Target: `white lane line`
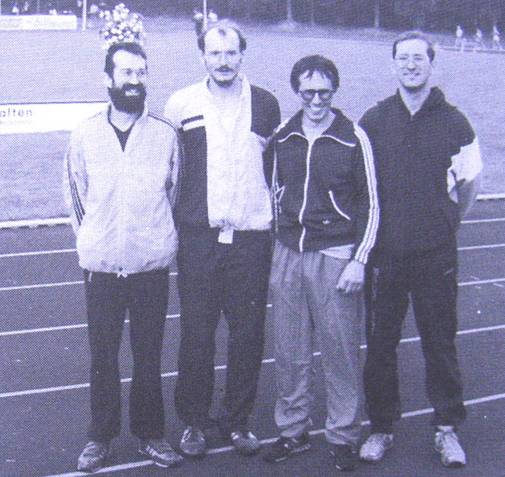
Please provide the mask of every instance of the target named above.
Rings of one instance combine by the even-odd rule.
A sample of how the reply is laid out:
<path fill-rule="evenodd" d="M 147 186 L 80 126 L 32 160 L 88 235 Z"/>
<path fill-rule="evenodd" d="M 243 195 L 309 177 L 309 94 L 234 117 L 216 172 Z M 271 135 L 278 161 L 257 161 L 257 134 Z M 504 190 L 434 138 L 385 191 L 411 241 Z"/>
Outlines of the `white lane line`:
<path fill-rule="evenodd" d="M 87 323 L 78 323 L 80 324 L 67 325 L 63 325 L 51 327 L 36 328 L 28 329 L 16 330 L 0 332 L 0 337 L 22 335 L 40 333 L 46 332 L 61 331 L 79 329 L 87 328 L 88 327 Z M 167 314 L 165 319 L 175 319 L 180 318 L 180 314 Z M 270 308 L 273 306 L 271 304 L 267 304 L 266 308 Z M 125 319 L 125 323 L 129 323 L 129 319 Z"/>
<path fill-rule="evenodd" d="M 48 250 L 32 251 L 20 252 L 6 253 L 0 254 L 0 259 L 7 258 L 29 257 L 34 256 L 73 253 L 77 252 L 75 248 L 70 248 L 66 249 L 60 249 Z M 505 217 L 500 217 L 498 218 L 479 219 L 471 220 L 465 220 L 460 223 L 463 225 L 470 225 L 475 224 L 488 223 L 505 222 Z M 461 250 L 468 249 L 465 247 L 458 249 Z"/>
<path fill-rule="evenodd" d="M 468 251 L 486 249 L 492 249 L 501 248 L 505 247 L 505 243 L 499 243 L 495 244 L 481 245 L 459 247 L 457 251 Z"/>
<path fill-rule="evenodd" d="M 61 331 L 85 328 L 89 325 L 85 323 L 80 323 L 78 324 L 72 325 L 50 326 L 42 328 L 30 328 L 22 330 L 2 331 L 0 333 L 0 338 L 6 336 L 11 336 L 26 335 L 36 333 L 45 333 L 55 331 Z M 491 278 L 487 280 L 475 280 L 467 282 L 462 282 L 458 283 L 458 287 L 465 287 L 479 285 L 487 285 L 492 284 L 498 287 L 503 288 L 499 283 L 505 283 L 505 278 Z M 70 285 L 84 282 L 64 282 L 66 283 L 54 284 L 46 284 L 38 285 L 39 288 L 43 288 L 51 286 L 59 286 Z M 173 315 L 167 315 L 167 319 L 180 318 L 180 314 L 175 314 Z M 270 308 L 273 306 L 269 303 L 266 308 Z M 0 291 L 6 291 L 5 288 L 0 288 Z"/>
<path fill-rule="evenodd" d="M 0 292 L 14 291 L 21 290 L 35 289 L 48 288 L 56 287 L 71 286 L 81 284 L 83 284 L 83 281 L 69 281 L 67 282 L 60 282 L 52 283 L 38 284 L 26 285 L 16 286 L 0 287 Z"/>
<path fill-rule="evenodd" d="M 458 283 L 459 288 L 460 287 L 471 286 L 479 285 L 488 284 L 500 283 L 505 282 L 505 278 L 494 278 L 496 279 L 475 280 L 474 281 L 462 282 Z"/>
<path fill-rule="evenodd" d="M 0 337 L 12 336 L 16 336 L 30 334 L 58 331 L 67 330 L 71 330 L 85 328 L 88 326 L 86 323 L 78 323 L 80 324 L 69 325 L 65 325 L 50 327 L 17 330 L 0 332 Z"/>
<path fill-rule="evenodd" d="M 0 332 L 0 337 L 24 335 L 47 332 L 71 330 L 78 329 L 82 329 L 87 327 L 87 324 L 81 323 L 82 324 L 65 325 L 50 327 L 6 331 Z M 494 278 L 496 279 L 476 280 L 458 283 L 458 287 L 477 286 L 475 285 L 492 284 L 497 287 L 504 288 L 500 283 L 505 283 L 505 278 Z M 0 292 L 15 289 L 26 289 L 27 287 L 46 288 L 52 286 L 63 286 L 84 283 L 81 281 L 79 282 L 66 282 L 55 284 L 44 284 L 20 287 L 0 288 Z M 166 319 L 175 319 L 180 318 L 180 314 L 166 315 Z M 271 308 L 272 304 L 268 304 L 266 308 Z M 124 321 L 128 324 L 128 319 Z M 172 273 L 176 275 L 176 271 Z"/>
<path fill-rule="evenodd" d="M 65 325 L 50 327 L 37 328 L 18 330 L 0 332 L 0 337 L 10 336 L 14 336 L 47 332 L 60 331 L 88 328 L 88 323 L 78 323 L 80 324 Z M 175 319 L 180 317 L 180 314 L 167 314 L 165 319 Z M 125 319 L 125 323 L 129 323 L 129 319 Z"/>
<path fill-rule="evenodd" d="M 81 285 L 85 282 L 81 281 L 77 281 L 59 282 L 39 284 L 26 285 L 14 286 L 0 287 L 0 292 L 5 292 L 23 290 L 35 289 L 44 288 L 59 287 L 68 286 Z M 172 276 L 176 276 L 179 274 L 176 272 L 170 272 L 169 275 Z"/>
<path fill-rule="evenodd" d="M 22 252 L 10 253 L 0 254 L 0 259 L 5 258 L 30 257 L 32 256 L 47 255 L 51 255 L 71 253 L 76 252 L 76 249 L 59 249 L 57 250 L 46 250 L 36 251 Z"/>
<path fill-rule="evenodd" d="M 486 223 L 501 222 L 505 221 L 505 217 L 502 217 L 498 218 L 481 219 L 469 220 L 465 220 L 460 223 L 466 225 L 475 224 Z"/>
<path fill-rule="evenodd" d="M 40 284 L 14 286 L 0 287 L 0 292 L 4 292 L 13 291 L 45 288 L 80 285 L 83 284 L 83 281 L 71 281 L 67 282 L 59 282 Z M 0 258 L 25 256 L 46 255 L 57 253 L 65 253 L 73 251 L 72 249 L 68 249 L 64 250 L 47 251 L 37 252 L 32 252 L 16 254 L 8 254 L 0 255 Z M 479 245 L 458 247 L 458 251 L 468 251 L 490 249 L 503 248 L 505 247 L 505 243 L 498 243 L 496 244 Z M 178 272 L 170 272 L 169 276 L 177 276 Z"/>
<path fill-rule="evenodd" d="M 152 460 L 145 460 L 143 461 L 131 462 L 103 468 L 95 473 L 97 474 L 117 472 L 153 465 Z M 490 395 L 464 401 L 465 405 L 468 406 L 476 405 L 505 399 L 505 393 Z M 403 419 L 425 415 L 433 413 L 433 408 L 426 408 L 402 413 L 402 417 Z M 216 455 L 230 452 L 234 449 L 231 445 L 224 447 L 211 449 L 206 453 L 209 455 Z M 74 477 L 89 476 L 89 474 L 78 472 L 69 472 L 71 473 L 55 474 L 44 477 Z M 272 443 L 277 440 L 278 436 L 261 440 L 261 443 L 264 445 Z M 310 435 L 315 436 L 325 433 L 325 429 L 319 429 L 310 432 Z M 362 426 L 370 425 L 370 421 L 361 421 Z"/>
<path fill-rule="evenodd" d="M 53 387 L 0 393 L 0 399 L 5 398 L 17 397 L 29 395 L 41 394 L 87 388 L 89 387 L 89 383 L 78 383 L 80 384 Z M 505 329 L 505 324 L 503 325 L 499 325 L 458 331 L 456 335 L 464 335 L 503 330 Z M 406 344 L 420 341 L 420 336 L 405 338 L 400 341 L 401 344 Z M 176 377 L 178 375 L 177 371 L 172 371 L 164 373 L 160 374 L 164 378 Z M 262 359 L 262 364 L 271 364 L 275 362 L 275 358 Z M 222 371 L 227 369 L 226 365 L 214 366 L 214 371 Z M 127 383 L 131 382 L 131 377 L 121 379 L 121 383 Z M 366 349 L 366 345 L 360 345 L 360 349 Z M 320 352 L 314 352 L 314 356 L 320 356 Z"/>

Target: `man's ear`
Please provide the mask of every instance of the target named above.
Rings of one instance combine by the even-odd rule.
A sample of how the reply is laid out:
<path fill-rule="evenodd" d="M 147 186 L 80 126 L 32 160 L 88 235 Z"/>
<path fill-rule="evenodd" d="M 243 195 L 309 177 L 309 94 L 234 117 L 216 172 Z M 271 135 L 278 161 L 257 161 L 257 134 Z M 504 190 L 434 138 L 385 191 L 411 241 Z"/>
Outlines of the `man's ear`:
<path fill-rule="evenodd" d="M 111 88 L 113 82 L 111 77 L 105 72 L 103 74 L 103 81 L 106 88 Z"/>

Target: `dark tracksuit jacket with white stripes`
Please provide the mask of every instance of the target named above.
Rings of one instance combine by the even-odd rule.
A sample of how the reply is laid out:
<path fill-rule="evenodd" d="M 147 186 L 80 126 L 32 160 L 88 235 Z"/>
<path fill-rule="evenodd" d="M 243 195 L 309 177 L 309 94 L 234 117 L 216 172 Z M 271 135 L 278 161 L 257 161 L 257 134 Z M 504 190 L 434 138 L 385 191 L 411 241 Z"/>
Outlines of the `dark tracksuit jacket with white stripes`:
<path fill-rule="evenodd" d="M 305 136 L 302 127 L 302 111 L 298 112 L 275 134 L 275 181 L 274 185 L 277 227 L 277 237 L 285 246 L 300 252 L 321 250 L 340 245 L 355 244 L 353 258 L 363 263 L 367 262 L 369 253 L 374 244 L 378 226 L 379 208 L 377 198 L 374 165 L 369 141 L 365 133 L 339 110 L 334 109 L 335 119 L 328 129 L 311 144 Z"/>
<path fill-rule="evenodd" d="M 366 112 L 360 122 L 371 142 L 376 163 L 379 196 L 381 207 L 381 219 L 375 252 L 382 254 L 400 256 L 426 251 L 448 243 L 455 243 L 455 235 L 461 216 L 467 211 L 458 209 L 458 189 L 464 185 L 471 188 L 482 169 L 482 164 L 477 137 L 467 119 L 458 109 L 447 102 L 441 90 L 435 86 L 419 111 L 412 117 L 404 104 L 399 92 L 381 102 Z"/>

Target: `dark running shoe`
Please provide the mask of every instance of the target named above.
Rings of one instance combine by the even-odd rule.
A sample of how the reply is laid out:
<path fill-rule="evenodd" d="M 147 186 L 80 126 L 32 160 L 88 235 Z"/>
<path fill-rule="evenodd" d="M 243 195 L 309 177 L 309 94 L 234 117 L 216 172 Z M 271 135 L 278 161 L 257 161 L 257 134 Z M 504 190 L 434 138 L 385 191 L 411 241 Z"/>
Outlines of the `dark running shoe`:
<path fill-rule="evenodd" d="M 183 461 L 183 457 L 177 453 L 175 451 L 171 446 L 166 439 L 162 438 L 163 439 L 155 439 L 139 440 L 139 453 L 148 457 L 152 460 L 155 465 L 165 468 L 179 466 Z"/>
<path fill-rule="evenodd" d="M 311 446 L 308 433 L 303 433 L 300 437 L 296 438 L 281 437 L 272 444 L 262 458 L 267 462 L 272 463 L 277 463 L 286 460 L 289 456 L 307 451 L 311 448 Z"/>
<path fill-rule="evenodd" d="M 95 472 L 99 470 L 104 466 L 109 453 L 109 442 L 90 441 L 85 446 L 78 459 L 77 470 L 85 472 Z"/>
<path fill-rule="evenodd" d="M 352 446 L 348 445 L 334 445 L 330 451 L 330 452 L 334 459 L 334 466 L 337 470 L 344 471 L 350 471 L 355 470 L 358 460 L 358 453 Z"/>

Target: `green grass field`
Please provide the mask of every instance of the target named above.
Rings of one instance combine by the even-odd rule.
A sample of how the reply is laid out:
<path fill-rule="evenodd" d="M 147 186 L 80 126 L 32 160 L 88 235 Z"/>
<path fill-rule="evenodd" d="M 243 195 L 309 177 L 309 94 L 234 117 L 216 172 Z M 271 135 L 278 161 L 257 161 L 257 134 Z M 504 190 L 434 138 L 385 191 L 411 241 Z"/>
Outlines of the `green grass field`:
<path fill-rule="evenodd" d="M 357 39 L 361 36 L 356 31 L 347 39 L 319 31 L 313 35 L 309 30 L 291 33 L 279 32 L 271 28 L 247 27 L 246 31 L 249 45 L 245 55 L 244 70 L 251 81 L 274 92 L 280 101 L 284 119 L 297 110 L 297 101 L 289 87 L 289 73 L 294 61 L 307 54 L 320 53 L 334 60 L 341 72 L 341 86 L 334 103 L 356 121 L 367 108 L 394 91 L 396 86 L 390 67 L 390 46 L 384 43 Z M 102 80 L 103 53 L 96 29 L 84 32 L 0 32 L 0 67 L 1 103 L 59 101 L 106 100 L 106 95 Z M 437 55 L 434 82 L 441 86 L 450 102 L 454 103 L 469 117 L 479 136 L 485 163 L 484 192 L 505 192 L 505 171 L 503 158 L 505 150 L 505 128 L 503 124 L 505 97 L 505 55 L 476 53 L 463 53 L 441 50 Z M 17 135 L 0 135 L 0 220 L 51 217 L 66 215 L 61 193 L 62 159 L 69 134 L 60 132 L 49 134 Z M 168 96 L 177 89 L 201 79 L 205 73 L 200 62 L 194 35 L 188 22 L 174 21 L 157 21 L 147 25 L 148 37 L 146 46 L 149 59 L 150 79 L 148 94 L 150 110 L 160 113 Z"/>

